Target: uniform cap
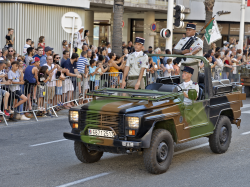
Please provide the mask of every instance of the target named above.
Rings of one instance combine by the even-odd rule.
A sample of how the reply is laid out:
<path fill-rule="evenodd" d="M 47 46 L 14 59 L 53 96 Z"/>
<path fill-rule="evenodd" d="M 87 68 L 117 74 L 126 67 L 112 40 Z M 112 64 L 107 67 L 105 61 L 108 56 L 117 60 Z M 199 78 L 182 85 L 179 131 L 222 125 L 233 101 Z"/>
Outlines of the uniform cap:
<path fill-rule="evenodd" d="M 188 66 L 185 66 L 183 70 L 181 70 L 192 74 L 193 74 L 194 70 L 194 69 Z"/>
<path fill-rule="evenodd" d="M 136 37 L 135 42 L 136 43 L 142 43 L 140 44 L 144 45 L 145 39 L 140 37 Z"/>
<path fill-rule="evenodd" d="M 193 23 L 187 23 L 187 25 L 186 30 L 188 28 L 196 30 L 196 25 Z"/>

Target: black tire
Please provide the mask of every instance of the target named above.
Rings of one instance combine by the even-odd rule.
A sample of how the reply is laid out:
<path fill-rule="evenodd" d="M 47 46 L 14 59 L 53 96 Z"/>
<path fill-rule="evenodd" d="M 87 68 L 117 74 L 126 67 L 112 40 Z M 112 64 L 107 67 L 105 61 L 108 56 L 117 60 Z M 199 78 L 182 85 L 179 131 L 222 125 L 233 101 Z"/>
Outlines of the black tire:
<path fill-rule="evenodd" d="M 246 93 L 246 97 L 249 97 L 250 95 L 249 91 L 250 92 L 249 86 L 245 86 L 244 89 L 244 93 Z"/>
<path fill-rule="evenodd" d="M 215 129 L 213 134 L 209 136 L 209 142 L 210 148 L 212 151 L 213 152 L 219 154 L 225 153 L 228 149 L 231 142 L 232 134 L 232 128 L 231 123 L 228 117 L 223 115 L 221 116 L 220 117 L 218 123 Z"/>
<path fill-rule="evenodd" d="M 155 174 L 159 174 L 163 173 L 167 171 L 171 163 L 173 156 L 174 148 L 174 144 L 172 136 L 169 131 L 168 131 L 164 129 L 156 129 L 153 133 L 151 141 L 150 148 L 146 149 L 144 149 L 143 156 L 145 166 L 148 171 L 149 172 Z M 163 154 L 165 153 L 166 155 Z"/>
<path fill-rule="evenodd" d="M 103 152 L 96 151 L 92 150 L 90 150 L 83 144 L 85 143 L 75 141 L 74 143 L 74 147 L 75 153 L 77 157 L 81 162 L 86 163 L 93 163 L 99 161 L 102 156 L 103 156 Z"/>

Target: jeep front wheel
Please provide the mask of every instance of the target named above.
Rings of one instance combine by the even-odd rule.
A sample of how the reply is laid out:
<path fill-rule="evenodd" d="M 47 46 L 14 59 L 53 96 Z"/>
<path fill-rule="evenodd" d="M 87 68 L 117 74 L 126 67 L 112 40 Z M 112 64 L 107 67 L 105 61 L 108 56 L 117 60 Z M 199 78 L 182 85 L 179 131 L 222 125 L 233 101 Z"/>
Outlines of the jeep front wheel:
<path fill-rule="evenodd" d="M 143 158 L 146 169 L 151 173 L 155 174 L 159 174 L 163 173 L 167 171 L 171 163 L 173 156 L 174 149 L 172 136 L 169 132 L 169 131 L 162 129 L 156 129 L 153 133 L 151 141 L 150 148 L 144 150 Z"/>
<path fill-rule="evenodd" d="M 85 143 L 75 141 L 74 143 L 74 147 L 75 153 L 77 157 L 81 162 L 86 163 L 93 163 L 99 161 L 102 156 L 103 156 L 103 152 L 96 151 L 92 150 L 90 150 L 83 144 Z"/>
<path fill-rule="evenodd" d="M 214 153 L 218 153 L 219 154 L 224 153 L 228 150 L 231 140 L 232 134 L 232 130 L 231 123 L 228 117 L 223 115 L 221 116 L 220 117 L 218 123 L 215 129 L 213 134 L 209 136 L 209 142 L 210 148 Z"/>

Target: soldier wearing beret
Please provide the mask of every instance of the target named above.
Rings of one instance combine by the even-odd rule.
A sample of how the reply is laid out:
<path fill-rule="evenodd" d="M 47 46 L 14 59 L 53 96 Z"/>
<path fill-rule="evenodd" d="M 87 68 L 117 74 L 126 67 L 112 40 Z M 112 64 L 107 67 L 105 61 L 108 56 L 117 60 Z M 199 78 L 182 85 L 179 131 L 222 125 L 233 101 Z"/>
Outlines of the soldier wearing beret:
<path fill-rule="evenodd" d="M 134 48 L 135 48 L 135 52 L 131 54 L 128 55 L 126 65 L 122 82 L 122 87 L 120 88 L 123 88 L 127 85 L 128 88 L 133 88 L 137 90 L 137 89 L 142 88 L 140 89 L 145 89 L 145 83 L 146 71 L 145 71 L 148 67 L 148 57 L 147 55 L 143 53 L 144 44 L 145 40 L 144 38 L 136 37 Z M 127 75 L 128 77 L 127 83 L 126 84 L 126 79 Z"/>
<path fill-rule="evenodd" d="M 203 56 L 203 41 L 199 38 L 197 38 L 193 44 L 190 49 L 181 50 L 181 49 L 189 39 L 189 38 L 194 36 L 196 32 L 196 25 L 192 23 L 188 23 L 186 29 L 186 37 L 182 38 L 177 44 L 173 50 L 173 54 L 189 55 L 198 56 Z M 193 68 L 194 70 L 194 74 L 192 79 L 196 82 L 198 81 L 198 67 L 199 61 L 196 59 L 186 58 L 188 59 L 182 59 L 181 61 L 181 65 L 184 65 L 180 68 L 183 69 L 185 65 L 186 66 L 189 66 Z"/>
<path fill-rule="evenodd" d="M 184 96 L 184 103 L 186 103 L 187 104 L 193 102 L 189 99 L 188 94 L 188 89 L 195 89 L 197 92 L 197 96 L 198 98 L 199 90 L 199 86 L 198 84 L 193 82 L 191 79 L 194 72 L 194 69 L 190 67 L 186 66 L 184 66 L 184 69 L 182 71 L 182 78 L 184 82 L 180 84 L 179 83 L 179 87 L 181 87 L 181 88 L 187 90 L 183 92 Z M 180 88 L 178 89 L 180 90 Z"/>

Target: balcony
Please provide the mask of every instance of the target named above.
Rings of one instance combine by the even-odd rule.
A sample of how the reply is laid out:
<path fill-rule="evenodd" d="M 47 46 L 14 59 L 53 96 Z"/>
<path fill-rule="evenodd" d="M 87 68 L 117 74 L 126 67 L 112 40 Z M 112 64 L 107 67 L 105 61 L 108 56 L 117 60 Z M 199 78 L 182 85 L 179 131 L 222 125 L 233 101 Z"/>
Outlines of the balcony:
<path fill-rule="evenodd" d="M 131 11 L 135 11 L 133 10 L 140 11 L 146 11 L 150 10 L 162 12 L 166 12 L 167 10 L 168 4 L 168 0 L 124 0 L 124 7 L 126 12 Z M 101 7 L 112 8 L 114 3 L 114 0 L 90 0 L 90 7 L 95 9 L 96 8 Z M 175 0 L 175 3 L 184 5 L 186 8 L 185 12 L 183 13 L 190 13 L 189 5 L 189 1 L 191 0 Z"/>

